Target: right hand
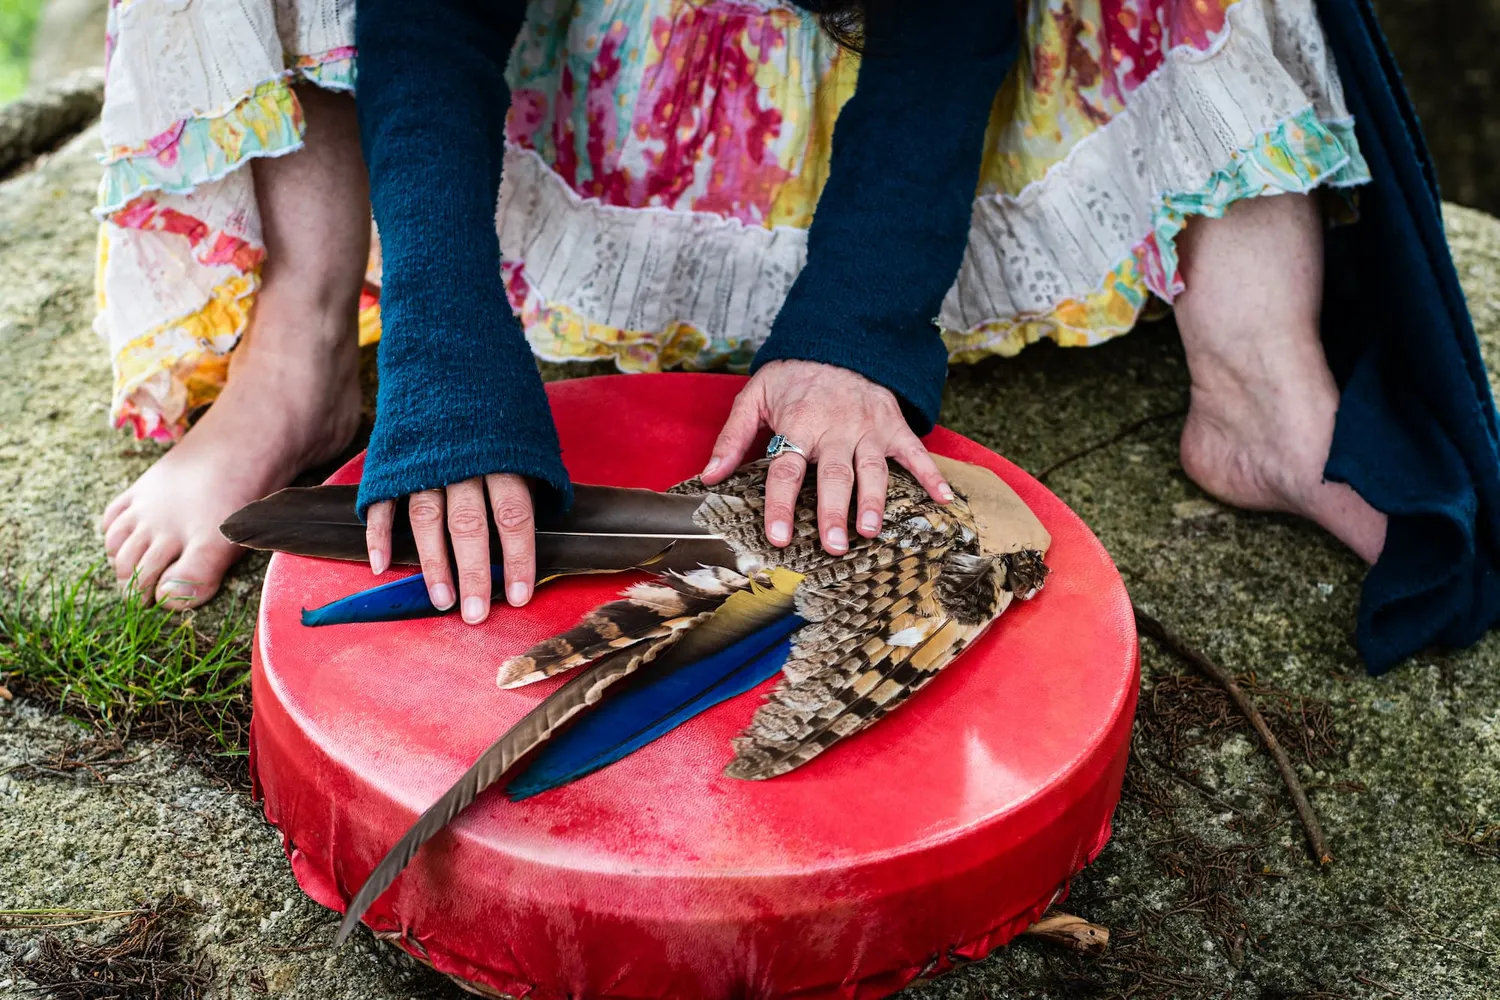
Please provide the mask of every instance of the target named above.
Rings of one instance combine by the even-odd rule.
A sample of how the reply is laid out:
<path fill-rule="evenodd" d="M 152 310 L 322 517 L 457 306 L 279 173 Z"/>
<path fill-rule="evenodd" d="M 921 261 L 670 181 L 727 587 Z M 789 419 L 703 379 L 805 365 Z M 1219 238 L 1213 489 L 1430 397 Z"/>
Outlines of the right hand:
<path fill-rule="evenodd" d="M 409 516 L 429 597 L 434 606 L 445 611 L 460 600 L 463 620 L 474 625 L 487 619 L 491 602 L 491 565 L 495 560 L 489 550 L 487 505 L 493 512 L 501 542 L 506 597 L 511 606 L 522 606 L 531 598 L 535 577 L 535 547 L 533 501 L 525 477 L 501 473 L 472 478 L 440 489 L 421 491 L 409 497 Z M 368 554 L 372 572 L 378 576 L 390 565 L 394 500 L 371 504 L 366 513 Z M 457 567 L 457 589 L 448 556 L 449 535 Z"/>

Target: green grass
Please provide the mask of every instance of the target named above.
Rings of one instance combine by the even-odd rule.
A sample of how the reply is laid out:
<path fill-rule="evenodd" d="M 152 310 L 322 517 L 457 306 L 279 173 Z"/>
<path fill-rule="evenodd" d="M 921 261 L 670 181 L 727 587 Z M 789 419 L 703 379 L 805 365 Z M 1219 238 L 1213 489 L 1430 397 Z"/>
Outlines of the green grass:
<path fill-rule="evenodd" d="M 243 753 L 243 722 L 248 713 L 248 661 L 251 626 L 243 609 L 231 609 L 210 632 L 200 629 L 200 616 L 145 606 L 137 596 L 120 596 L 91 569 L 74 581 L 38 586 L 19 585 L 0 595 L 0 679 L 34 697 L 54 701 L 61 710 L 120 724 L 165 725 L 176 732 L 208 737 L 218 753 Z"/>
<path fill-rule="evenodd" d="M 43 0 L 0 0 L 0 104 L 13 99 L 25 91 L 32 39 Z"/>

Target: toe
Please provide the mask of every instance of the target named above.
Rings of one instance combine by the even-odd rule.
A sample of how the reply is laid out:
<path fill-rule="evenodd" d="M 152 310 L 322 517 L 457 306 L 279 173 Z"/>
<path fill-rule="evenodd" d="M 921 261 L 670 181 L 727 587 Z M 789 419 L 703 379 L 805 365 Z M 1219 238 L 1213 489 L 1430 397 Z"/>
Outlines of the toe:
<path fill-rule="evenodd" d="M 120 514 L 113 519 L 104 530 L 104 550 L 107 558 L 113 561 L 120 555 L 126 542 L 135 533 L 137 526 L 137 520 L 133 512 L 126 511 Z"/>
<path fill-rule="evenodd" d="M 209 600 L 218 590 L 225 574 L 242 550 L 226 543 L 211 540 L 191 543 L 179 559 L 163 572 L 156 590 L 156 600 L 174 609 L 185 609 L 199 606 Z"/>
<path fill-rule="evenodd" d="M 123 587 L 129 584 L 141 559 L 149 548 L 152 539 L 150 533 L 142 527 L 134 527 L 115 547 L 111 559 L 117 582 Z"/>
<path fill-rule="evenodd" d="M 105 509 L 100 518 L 100 529 L 107 533 L 113 524 L 130 505 L 131 493 L 127 490 L 114 498 Z"/>
<path fill-rule="evenodd" d="M 154 603 L 158 582 L 164 570 L 175 562 L 180 550 L 174 539 L 157 538 L 148 548 L 137 564 L 132 586 L 146 604 Z"/>

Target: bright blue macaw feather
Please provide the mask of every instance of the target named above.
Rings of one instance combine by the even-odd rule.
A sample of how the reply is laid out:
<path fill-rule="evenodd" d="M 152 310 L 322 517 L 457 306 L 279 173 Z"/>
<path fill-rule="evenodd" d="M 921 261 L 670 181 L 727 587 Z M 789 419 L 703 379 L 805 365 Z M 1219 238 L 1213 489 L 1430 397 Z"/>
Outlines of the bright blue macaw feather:
<path fill-rule="evenodd" d="M 341 624 L 397 621 L 439 616 L 448 613 L 434 607 L 430 602 L 423 574 L 419 573 L 380 585 L 334 601 L 319 608 L 302 610 L 302 625 L 312 627 Z M 493 565 L 491 571 L 495 594 L 503 593 L 503 568 Z"/>
<path fill-rule="evenodd" d="M 803 619 L 791 613 L 717 653 L 662 674 L 653 673 L 648 666 L 623 691 L 611 691 L 599 706 L 540 748 L 529 763 L 506 788 L 506 793 L 514 802 L 569 783 L 617 761 L 719 703 L 749 691 L 781 670 L 791 648 L 790 633 L 805 623 Z"/>

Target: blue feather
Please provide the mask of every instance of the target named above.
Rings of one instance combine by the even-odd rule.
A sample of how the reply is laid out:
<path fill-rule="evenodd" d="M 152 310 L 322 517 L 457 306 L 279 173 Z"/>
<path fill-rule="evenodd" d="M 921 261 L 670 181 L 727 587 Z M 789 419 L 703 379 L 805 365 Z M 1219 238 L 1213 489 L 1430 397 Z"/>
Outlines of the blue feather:
<path fill-rule="evenodd" d="M 374 587 L 337 600 L 318 608 L 302 611 L 302 625 L 312 627 L 341 624 L 397 621 L 440 616 L 447 613 L 434 607 L 430 602 L 424 577 L 420 572 L 410 576 Z M 503 567 L 493 566 L 491 572 L 496 594 L 503 593 Z"/>
<path fill-rule="evenodd" d="M 623 691 L 613 692 L 598 707 L 544 745 L 505 790 L 512 800 L 518 801 L 574 781 L 619 760 L 716 705 L 752 689 L 781 670 L 791 648 L 790 633 L 806 622 L 795 614 L 788 614 L 719 652 L 660 674 L 647 667 Z"/>

